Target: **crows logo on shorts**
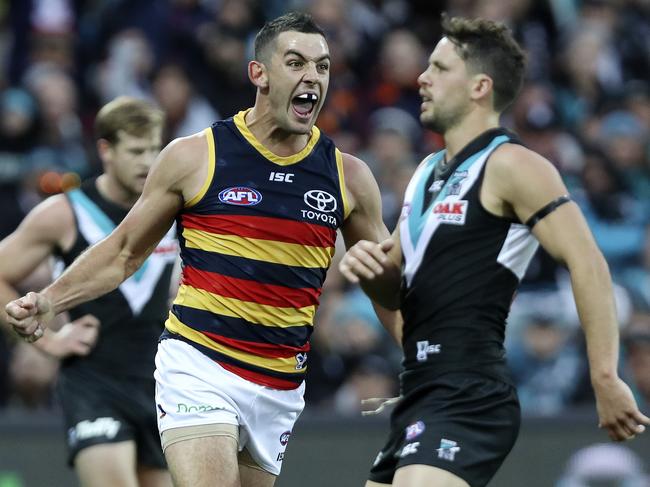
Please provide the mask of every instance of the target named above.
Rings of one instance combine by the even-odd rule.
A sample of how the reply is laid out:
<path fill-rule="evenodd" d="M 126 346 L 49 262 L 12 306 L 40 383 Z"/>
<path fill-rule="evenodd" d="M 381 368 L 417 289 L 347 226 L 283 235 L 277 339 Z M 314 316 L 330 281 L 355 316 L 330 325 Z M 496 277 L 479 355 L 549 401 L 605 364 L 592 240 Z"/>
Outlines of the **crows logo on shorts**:
<path fill-rule="evenodd" d="M 426 428 L 425 424 L 421 421 L 417 421 L 417 422 L 410 425 L 406 427 L 406 440 L 410 441 L 411 440 L 417 437 L 424 432 Z"/>
<path fill-rule="evenodd" d="M 291 431 L 286 431 L 281 435 L 279 440 L 282 446 L 286 446 L 288 443 L 289 439 L 291 435 Z"/>

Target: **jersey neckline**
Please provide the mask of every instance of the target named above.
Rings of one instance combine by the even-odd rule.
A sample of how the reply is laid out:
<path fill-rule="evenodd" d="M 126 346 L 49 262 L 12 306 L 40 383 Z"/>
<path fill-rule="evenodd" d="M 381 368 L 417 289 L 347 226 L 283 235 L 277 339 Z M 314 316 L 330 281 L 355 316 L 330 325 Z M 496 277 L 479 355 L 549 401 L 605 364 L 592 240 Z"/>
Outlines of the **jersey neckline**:
<path fill-rule="evenodd" d="M 244 138 L 263 156 L 270 161 L 281 166 L 285 166 L 297 163 L 309 156 L 317 143 L 320 139 L 320 130 L 314 125 L 311 130 L 310 139 L 304 148 L 298 153 L 288 156 L 280 156 L 275 154 L 267 148 L 255 137 L 246 124 L 245 119 L 246 115 L 251 109 L 251 108 L 238 112 L 233 118 L 235 125 Z"/>

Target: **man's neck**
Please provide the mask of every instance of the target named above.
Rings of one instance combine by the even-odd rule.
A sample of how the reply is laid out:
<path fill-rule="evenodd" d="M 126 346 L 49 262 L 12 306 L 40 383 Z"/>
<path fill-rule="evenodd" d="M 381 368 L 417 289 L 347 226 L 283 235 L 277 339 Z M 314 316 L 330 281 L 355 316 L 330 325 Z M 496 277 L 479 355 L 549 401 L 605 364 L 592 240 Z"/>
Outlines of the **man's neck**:
<path fill-rule="evenodd" d="M 102 197 L 118 206 L 129 210 L 136 202 L 139 196 L 127 190 L 108 174 L 101 174 L 96 181 L 97 188 Z"/>
<path fill-rule="evenodd" d="M 290 133 L 280 128 L 274 120 L 269 109 L 265 109 L 260 107 L 256 104 L 246 115 L 244 120 L 248 128 L 255 138 L 265 147 L 273 153 L 284 158 L 298 153 L 305 148 L 312 134 L 300 134 Z"/>
<path fill-rule="evenodd" d="M 470 142 L 487 130 L 499 127 L 499 114 L 494 112 L 487 114 L 479 112 L 472 112 L 465 117 L 459 124 L 445 132 L 444 137 L 446 149 L 446 157 L 449 162 L 459 152 Z"/>

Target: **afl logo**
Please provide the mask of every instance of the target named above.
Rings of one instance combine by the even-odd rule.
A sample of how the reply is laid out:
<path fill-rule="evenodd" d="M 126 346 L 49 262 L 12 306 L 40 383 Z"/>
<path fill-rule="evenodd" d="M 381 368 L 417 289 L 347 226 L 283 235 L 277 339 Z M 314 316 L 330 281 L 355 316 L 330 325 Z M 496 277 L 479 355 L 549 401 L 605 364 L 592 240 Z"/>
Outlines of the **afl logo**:
<path fill-rule="evenodd" d="M 285 431 L 280 437 L 280 442 L 282 446 L 286 446 L 288 443 L 289 439 L 291 435 L 291 431 Z"/>
<path fill-rule="evenodd" d="M 311 208 L 318 211 L 327 212 L 334 212 L 337 208 L 337 202 L 334 196 L 327 192 L 320 190 L 310 190 L 304 194 L 304 202 Z"/>
<path fill-rule="evenodd" d="M 231 187 L 221 191 L 218 196 L 221 202 L 227 204 L 241 206 L 250 206 L 259 204 L 262 199 L 261 193 L 254 189 L 246 187 L 241 187 Z"/>

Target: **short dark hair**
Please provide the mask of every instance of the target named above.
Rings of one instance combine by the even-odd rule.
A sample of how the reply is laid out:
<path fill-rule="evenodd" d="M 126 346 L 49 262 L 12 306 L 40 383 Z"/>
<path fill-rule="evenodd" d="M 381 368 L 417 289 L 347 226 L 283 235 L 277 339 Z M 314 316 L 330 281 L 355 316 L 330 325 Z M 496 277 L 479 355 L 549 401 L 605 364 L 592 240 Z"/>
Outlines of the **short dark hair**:
<path fill-rule="evenodd" d="M 449 17 L 443 13 L 442 18 L 442 34 L 455 44 L 457 53 L 466 63 L 470 70 L 487 74 L 493 81 L 493 103 L 495 111 L 502 112 L 514 100 L 522 86 L 526 64 L 526 55 L 522 49 L 513 37 L 511 32 L 505 24 L 483 19 L 470 19 L 458 17 Z"/>
<path fill-rule="evenodd" d="M 268 46 L 275 41 L 280 33 L 289 31 L 293 31 L 311 34 L 318 34 L 325 37 L 324 31 L 315 22 L 311 16 L 305 13 L 297 12 L 290 12 L 265 23 L 265 24 L 255 37 L 254 50 L 255 60 L 263 62 L 262 58 L 264 57 Z"/>
<path fill-rule="evenodd" d="M 162 111 L 147 101 L 127 96 L 120 96 L 103 106 L 99 111 L 96 117 L 94 126 L 96 140 L 105 139 L 111 144 L 118 143 L 118 132 L 123 131 L 132 136 L 141 137 L 150 134 L 152 130 L 163 127 L 164 121 L 164 115 Z"/>

